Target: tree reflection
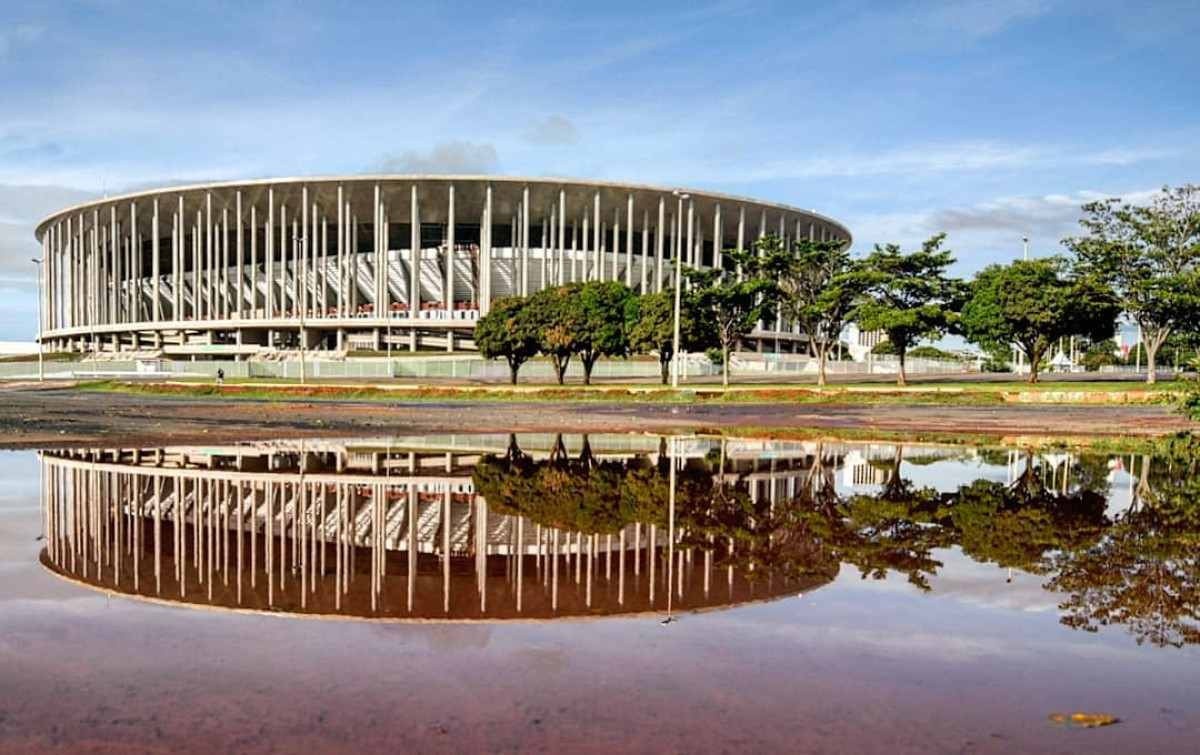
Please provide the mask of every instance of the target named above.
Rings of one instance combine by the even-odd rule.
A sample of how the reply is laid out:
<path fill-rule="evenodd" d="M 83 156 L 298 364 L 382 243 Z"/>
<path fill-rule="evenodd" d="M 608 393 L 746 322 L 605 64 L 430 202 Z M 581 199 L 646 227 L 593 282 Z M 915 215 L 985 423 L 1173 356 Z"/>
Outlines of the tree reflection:
<path fill-rule="evenodd" d="M 1105 515 L 1106 496 L 1093 487 L 1105 478 L 1088 475 L 1085 482 L 1069 493 L 1046 486 L 1044 473 L 1031 453 L 1026 453 L 1022 472 L 1012 484 L 979 479 L 961 487 L 946 499 L 944 508 L 962 551 L 976 561 L 1042 574 L 1049 572 L 1048 553 L 1089 547 L 1100 537 L 1109 523 Z"/>
<path fill-rule="evenodd" d="M 727 465 L 723 453 L 685 460 L 678 474 L 676 508 L 677 546 L 708 552 L 717 566 L 734 566 L 750 575 L 833 576 L 841 563 L 855 567 L 865 580 L 899 574 L 925 592 L 942 566 L 937 550 L 955 546 L 975 561 L 1045 576 L 1045 589 L 1064 594 L 1060 606 L 1063 624 L 1090 632 L 1109 624 L 1125 626 L 1139 641 L 1167 647 L 1200 642 L 1200 441 L 1174 438 L 1141 459 L 1133 506 L 1113 519 L 1106 514 L 1110 486 L 1108 460 L 1101 456 L 996 452 L 981 454 L 983 462 L 1010 464 L 1011 483 L 979 478 L 946 493 L 916 485 L 903 475 L 904 447 L 897 445 L 890 457 L 870 462 L 885 475 L 876 492 L 839 492 L 835 475 L 844 460 L 821 444 L 791 474 L 795 479 L 794 493 L 784 499 L 752 496 L 750 474 Z M 506 455 L 485 457 L 474 470 L 477 489 L 498 510 L 525 516 L 540 524 L 585 533 L 613 533 L 632 523 L 666 526 L 670 467 L 664 440 L 659 452 L 616 461 L 595 459 L 585 438 L 579 455 L 569 456 L 560 437 L 547 458 L 535 461 L 512 443 Z"/>
<path fill-rule="evenodd" d="M 1143 456 L 1137 493 L 1131 505 L 1095 544 L 1088 547 L 1065 550 L 1053 560 L 1054 574 L 1046 587 L 1067 594 L 1060 606 L 1063 624 L 1095 633 L 1102 625 L 1124 625 L 1140 644 L 1147 642 L 1159 647 L 1200 643 L 1200 479 L 1196 478 L 1200 461 L 1200 444 L 1194 438 L 1175 438 L 1163 443 L 1156 454 Z"/>

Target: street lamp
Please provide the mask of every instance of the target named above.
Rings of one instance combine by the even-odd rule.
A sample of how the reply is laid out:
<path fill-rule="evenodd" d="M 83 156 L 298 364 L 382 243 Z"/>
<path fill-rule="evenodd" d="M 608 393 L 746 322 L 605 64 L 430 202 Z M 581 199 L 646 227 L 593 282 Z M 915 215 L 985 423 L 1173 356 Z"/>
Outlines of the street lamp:
<path fill-rule="evenodd" d="M 677 240 L 676 249 L 673 318 L 673 335 L 672 388 L 679 388 L 680 359 L 680 335 L 682 272 L 682 244 Z M 683 200 L 690 199 L 690 195 L 675 189 L 672 193 L 678 200 L 677 229 L 677 233 L 681 233 L 682 225 Z"/>
<path fill-rule="evenodd" d="M 1026 235 L 1022 237 L 1023 247 L 1023 259 L 1028 262 L 1029 256 L 1029 239 Z"/>
<path fill-rule="evenodd" d="M 37 334 L 38 356 L 38 378 L 39 382 L 44 382 L 44 370 L 43 357 L 42 334 L 42 260 L 37 258 L 31 258 L 31 260 L 37 267 Z"/>

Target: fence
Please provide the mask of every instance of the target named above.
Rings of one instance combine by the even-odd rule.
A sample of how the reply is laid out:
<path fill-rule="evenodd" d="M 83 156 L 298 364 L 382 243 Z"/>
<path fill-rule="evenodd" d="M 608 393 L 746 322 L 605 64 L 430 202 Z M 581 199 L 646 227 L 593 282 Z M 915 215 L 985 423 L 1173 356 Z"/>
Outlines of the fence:
<path fill-rule="evenodd" d="M 740 376 L 779 374 L 783 376 L 815 375 L 818 370 L 818 359 L 796 354 L 752 353 L 735 355 L 731 360 L 731 373 Z M 894 356 L 869 355 L 865 361 L 826 361 L 826 373 L 831 376 L 896 375 L 899 370 L 899 359 Z M 978 371 L 973 363 L 948 360 L 910 358 L 905 361 L 905 372 L 910 375 L 931 374 L 959 374 Z"/>
<path fill-rule="evenodd" d="M 54 379 L 90 379 L 150 377 L 215 377 L 220 369 L 228 379 L 260 378 L 294 380 L 300 379 L 300 360 L 260 361 L 147 359 L 122 361 L 116 360 L 68 362 L 46 361 L 45 376 Z M 390 359 L 379 357 L 339 360 L 309 359 L 303 364 L 307 378 L 371 380 L 402 379 L 452 379 L 501 382 L 509 379 L 508 365 L 502 360 L 487 360 L 471 355 L 455 356 L 409 356 Z M 736 378 L 793 378 L 816 375 L 816 359 L 792 354 L 742 353 L 731 356 L 731 375 Z M 600 360 L 592 371 L 595 379 L 651 381 L 660 378 L 660 364 L 653 359 Z M 895 358 L 875 357 L 866 362 L 828 361 L 826 370 L 830 376 L 877 375 L 895 374 L 899 364 Z M 956 374 L 974 370 L 968 365 L 950 361 L 915 359 L 906 361 L 908 374 Z M 691 354 L 684 359 L 683 374 L 689 378 L 718 376 L 721 369 L 703 355 Z M 555 378 L 552 364 L 545 360 L 536 360 L 521 366 L 521 380 L 549 382 Z M 0 363 L 0 379 L 35 379 L 38 365 L 34 362 Z M 582 364 L 573 359 L 566 373 L 568 380 L 577 381 L 583 377 Z"/>

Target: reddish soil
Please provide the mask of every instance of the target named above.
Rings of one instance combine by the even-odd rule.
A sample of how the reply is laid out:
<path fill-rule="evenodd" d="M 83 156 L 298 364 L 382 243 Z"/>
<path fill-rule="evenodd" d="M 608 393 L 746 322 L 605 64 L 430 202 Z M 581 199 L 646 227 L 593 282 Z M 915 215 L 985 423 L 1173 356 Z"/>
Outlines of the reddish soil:
<path fill-rule="evenodd" d="M 686 404 L 611 402 L 476 402 L 459 400 L 399 402 L 327 400 L 254 401 L 82 392 L 67 388 L 0 387 L 0 448 L 42 447 L 104 443 L 149 445 L 185 442 L 311 436 L 382 435 L 428 432 L 545 431 L 586 432 L 679 432 L 758 427 L 771 434 L 838 432 L 862 435 L 900 433 L 929 436 L 965 434 L 1009 438 L 1016 436 L 1091 438 L 1128 436 L 1152 437 L 1197 427 L 1167 406 L 1131 405 L 1010 405 L 982 406 L 770 403 Z"/>

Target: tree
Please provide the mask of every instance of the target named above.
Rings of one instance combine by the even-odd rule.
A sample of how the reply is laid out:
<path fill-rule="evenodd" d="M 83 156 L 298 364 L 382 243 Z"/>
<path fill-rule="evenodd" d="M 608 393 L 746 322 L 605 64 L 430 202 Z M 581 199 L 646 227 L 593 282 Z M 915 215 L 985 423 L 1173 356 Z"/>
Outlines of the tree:
<path fill-rule="evenodd" d="M 867 273 L 866 294 L 851 315 L 865 331 L 882 330 L 894 345 L 899 359 L 898 385 L 906 385 L 905 360 L 908 349 L 919 340 L 937 338 L 951 330 L 955 325 L 962 296 L 962 282 L 947 275 L 947 270 L 954 262 L 953 252 L 941 248 L 946 234 L 938 234 L 924 242 L 921 250 L 908 254 L 902 253 L 898 245 L 877 246 L 862 264 Z"/>
<path fill-rule="evenodd" d="M 780 280 L 781 297 L 780 307 L 784 317 L 795 322 L 808 341 L 810 351 L 818 360 L 817 385 L 826 385 L 826 365 L 829 353 L 836 347 L 847 320 L 863 292 L 867 279 L 862 273 L 859 263 L 851 259 L 848 249 L 842 242 L 802 240 L 793 246 L 794 257 Z"/>
<path fill-rule="evenodd" d="M 1147 383 L 1156 383 L 1156 359 L 1159 349 L 1174 330 L 1194 326 L 1200 317 L 1200 185 L 1186 185 L 1175 189 L 1164 187 L 1149 205 L 1138 206 L 1113 198 L 1083 205 L 1085 217 L 1080 221 L 1087 235 L 1065 239 L 1064 243 L 1093 274 L 1111 284 L 1119 296 L 1121 308 L 1139 325 L 1147 356 Z"/>
<path fill-rule="evenodd" d="M 612 281 L 592 281 L 582 285 L 575 290 L 579 312 L 579 329 L 575 337 L 576 349 L 584 370 L 584 384 L 590 384 L 593 367 L 600 357 L 626 357 L 630 351 L 626 319 L 626 311 L 629 299 L 633 296 L 632 291 L 621 283 Z"/>
<path fill-rule="evenodd" d="M 962 310 L 959 324 L 966 338 L 984 347 L 997 348 L 1014 343 L 1022 349 L 1030 363 L 1029 383 L 1037 383 L 1040 363 L 1059 339 L 1078 335 L 1095 341 L 1112 336 L 1120 309 L 1111 290 L 1094 278 L 1070 276 L 1061 257 L 1013 262 L 1007 265 L 992 265 L 982 270 L 969 285 L 969 297 Z"/>
<path fill-rule="evenodd" d="M 627 306 L 626 319 L 629 326 L 629 350 L 634 353 L 657 353 L 659 359 L 662 385 L 669 383 L 670 365 L 674 355 L 674 289 L 668 289 L 661 292 L 631 298 Z M 703 313 L 697 311 L 693 296 L 689 295 L 681 298 L 681 347 L 684 351 L 708 348 L 712 330 L 703 327 L 704 319 Z"/>
<path fill-rule="evenodd" d="M 778 280 L 791 263 L 783 242 L 778 236 L 768 235 L 757 240 L 752 250 L 728 250 L 723 254 L 732 261 L 739 272 L 715 269 L 688 269 L 686 274 L 697 308 L 710 318 L 714 336 L 721 353 L 723 385 L 729 387 L 729 353 L 737 341 L 752 331 L 758 322 L 774 320 L 780 292 Z"/>
<path fill-rule="evenodd" d="M 542 289 L 529 299 L 530 315 L 537 325 L 540 351 L 548 356 L 553 364 L 558 384 L 562 386 L 571 356 L 579 350 L 579 336 L 583 327 L 578 284 Z"/>
<path fill-rule="evenodd" d="M 504 358 L 508 362 L 512 384 L 516 385 L 520 366 L 538 353 L 540 340 L 538 326 L 527 299 L 520 297 L 499 298 L 493 305 L 490 312 L 477 321 L 474 332 L 474 340 L 481 355 L 486 358 Z"/>

